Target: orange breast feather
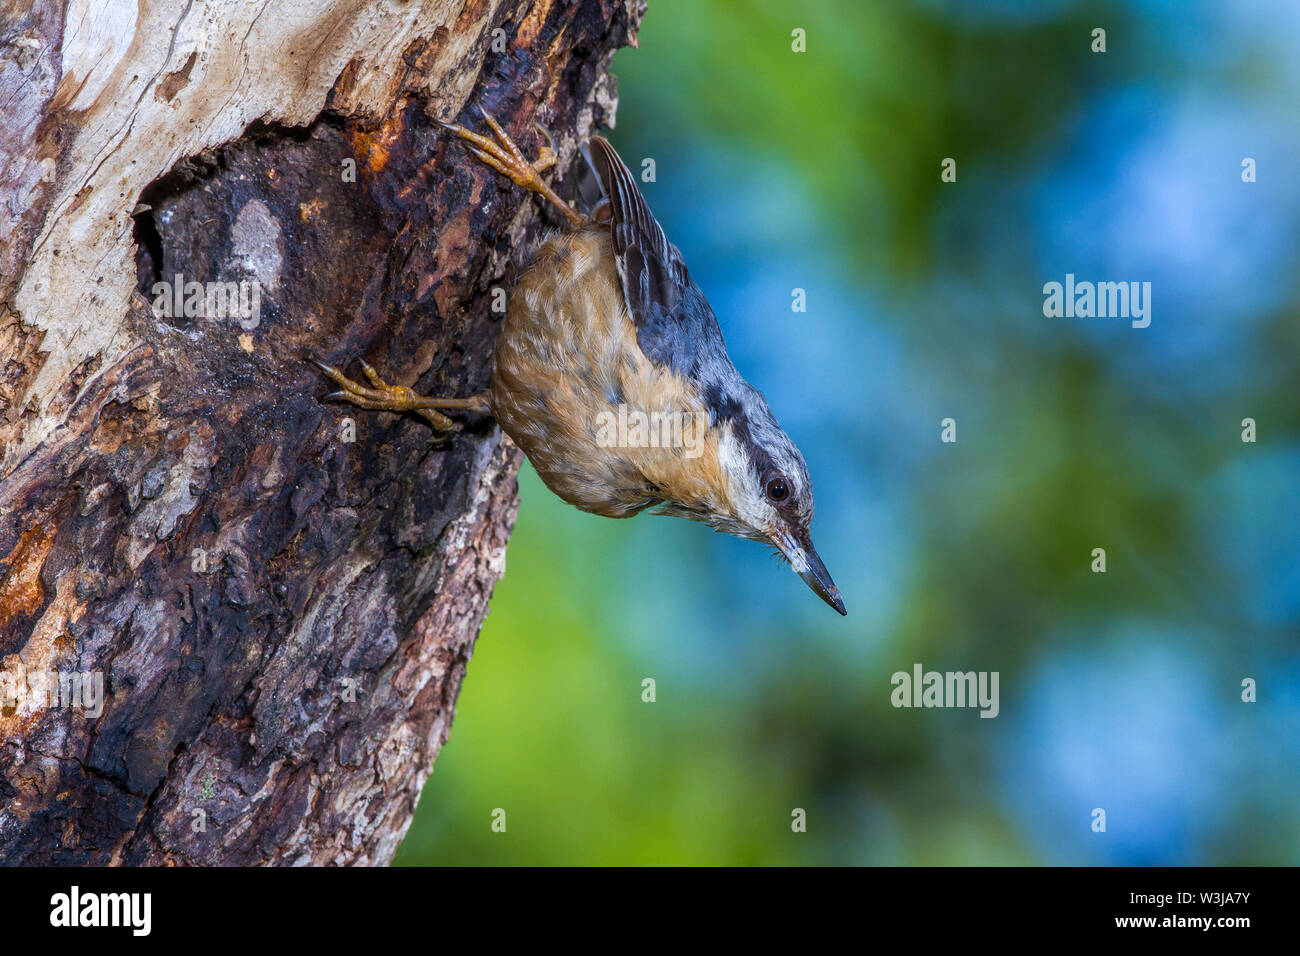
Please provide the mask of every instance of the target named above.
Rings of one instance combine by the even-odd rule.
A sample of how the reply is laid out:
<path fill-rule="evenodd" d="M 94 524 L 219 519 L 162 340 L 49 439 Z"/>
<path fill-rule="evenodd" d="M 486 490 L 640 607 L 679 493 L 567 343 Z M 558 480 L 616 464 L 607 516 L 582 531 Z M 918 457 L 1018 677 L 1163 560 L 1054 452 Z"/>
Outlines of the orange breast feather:
<path fill-rule="evenodd" d="M 612 517 L 628 517 L 667 498 L 689 507 L 708 508 L 726 497 L 725 476 L 718 462 L 719 430 L 710 428 L 687 445 L 649 447 L 619 434 L 611 446 L 609 432 L 599 426 L 623 407 L 624 413 L 672 413 L 703 423 L 705 408 L 697 390 L 687 378 L 653 364 L 641 350 L 622 295 L 611 238 L 605 227 L 593 226 L 544 241 L 515 287 L 495 350 L 491 391 L 493 411 L 502 428 L 524 451 L 545 483 L 561 498 L 585 511 Z"/>

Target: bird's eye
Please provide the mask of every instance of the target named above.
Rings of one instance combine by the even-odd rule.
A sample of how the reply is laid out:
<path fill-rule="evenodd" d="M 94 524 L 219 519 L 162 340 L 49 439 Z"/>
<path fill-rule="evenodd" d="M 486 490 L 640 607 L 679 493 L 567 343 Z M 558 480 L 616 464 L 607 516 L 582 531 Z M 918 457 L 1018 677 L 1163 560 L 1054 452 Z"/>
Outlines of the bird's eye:
<path fill-rule="evenodd" d="M 789 495 L 790 491 L 789 486 L 785 478 L 780 475 L 769 480 L 766 487 L 766 493 L 769 499 L 774 502 L 780 502 L 786 499 Z"/>

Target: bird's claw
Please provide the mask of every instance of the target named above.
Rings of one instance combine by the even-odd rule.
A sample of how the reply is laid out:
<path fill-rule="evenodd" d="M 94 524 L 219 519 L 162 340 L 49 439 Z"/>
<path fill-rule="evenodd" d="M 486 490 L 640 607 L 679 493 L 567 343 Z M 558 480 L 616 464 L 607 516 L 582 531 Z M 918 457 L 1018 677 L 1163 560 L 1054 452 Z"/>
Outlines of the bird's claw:
<path fill-rule="evenodd" d="M 492 132 L 492 136 L 477 133 L 455 123 L 437 121 L 441 127 L 467 142 L 467 147 L 478 160 L 511 180 L 515 184 L 548 200 L 576 227 L 585 224 L 585 219 L 560 198 L 542 179 L 540 174 L 556 165 L 559 158 L 550 133 L 538 123 L 533 123 L 546 142 L 539 150 L 537 159 L 530 163 L 503 127 L 486 109 L 479 105 L 478 110 Z"/>
<path fill-rule="evenodd" d="M 316 361 L 323 373 L 343 389 L 325 396 L 326 401 L 344 401 L 369 410 L 400 412 L 413 411 L 427 419 L 437 432 L 446 433 L 458 431 L 460 426 L 453 420 L 430 406 L 431 400 L 419 395 L 408 387 L 388 384 L 374 368 L 361 359 L 359 363 L 371 387 L 367 387 L 351 379 L 335 367 Z"/>

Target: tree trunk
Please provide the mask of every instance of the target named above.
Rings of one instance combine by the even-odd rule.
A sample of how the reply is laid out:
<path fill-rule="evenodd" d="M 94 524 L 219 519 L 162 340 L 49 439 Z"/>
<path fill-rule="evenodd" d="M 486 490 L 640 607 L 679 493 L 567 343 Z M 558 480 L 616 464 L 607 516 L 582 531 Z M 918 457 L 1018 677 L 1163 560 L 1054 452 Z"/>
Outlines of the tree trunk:
<path fill-rule="evenodd" d="M 0 648 L 0 863 L 238 864 L 390 862 L 442 743 L 514 520 L 519 454 L 490 420 L 467 420 L 465 430 L 439 445 L 423 420 L 321 403 L 332 387 L 309 362 L 318 358 L 354 372 L 361 356 L 392 380 L 432 394 L 468 395 L 485 389 L 501 299 L 542 216 L 539 205 L 479 163 L 431 120 L 454 117 L 481 129 L 480 103 L 535 151 L 534 120 L 551 130 L 563 171 L 594 124 L 612 124 L 615 93 L 606 69 L 617 46 L 633 38 L 644 5 L 638 0 L 188 1 L 0 0 Z"/>

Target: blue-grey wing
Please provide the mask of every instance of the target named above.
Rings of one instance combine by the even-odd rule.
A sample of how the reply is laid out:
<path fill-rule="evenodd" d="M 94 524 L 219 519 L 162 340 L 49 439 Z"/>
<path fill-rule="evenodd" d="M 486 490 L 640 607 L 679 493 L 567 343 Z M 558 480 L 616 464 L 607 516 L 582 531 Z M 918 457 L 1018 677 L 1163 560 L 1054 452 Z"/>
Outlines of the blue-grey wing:
<path fill-rule="evenodd" d="M 610 205 L 612 234 L 618 270 L 629 312 L 635 325 L 640 349 L 656 364 L 665 365 L 706 387 L 731 367 L 718 323 L 705 297 L 691 279 L 679 250 L 669 241 L 646 203 L 632 174 L 609 142 L 599 136 L 591 137 L 585 154 Z"/>

